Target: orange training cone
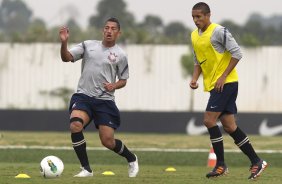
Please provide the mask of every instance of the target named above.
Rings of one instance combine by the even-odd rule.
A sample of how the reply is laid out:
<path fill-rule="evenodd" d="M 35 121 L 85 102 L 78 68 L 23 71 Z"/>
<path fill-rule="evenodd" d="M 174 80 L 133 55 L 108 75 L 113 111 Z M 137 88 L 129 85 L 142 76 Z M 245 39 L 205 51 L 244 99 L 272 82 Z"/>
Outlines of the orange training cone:
<path fill-rule="evenodd" d="M 211 147 L 208 158 L 208 162 L 207 165 L 209 167 L 213 167 L 211 168 L 215 167 L 216 163 L 217 158 L 216 160 L 216 154 L 214 153 L 214 149 Z"/>

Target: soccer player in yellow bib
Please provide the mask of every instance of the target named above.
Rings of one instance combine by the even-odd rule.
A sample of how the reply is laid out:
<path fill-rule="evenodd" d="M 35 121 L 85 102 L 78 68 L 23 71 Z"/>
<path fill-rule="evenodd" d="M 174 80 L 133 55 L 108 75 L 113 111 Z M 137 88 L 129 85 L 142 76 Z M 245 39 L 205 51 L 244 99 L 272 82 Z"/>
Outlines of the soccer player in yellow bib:
<path fill-rule="evenodd" d="M 191 38 L 194 55 L 194 69 L 190 86 L 193 89 L 197 89 L 198 85 L 197 80 L 202 73 L 203 78 L 204 90 L 211 93 L 204 115 L 204 123 L 207 128 L 210 135 L 210 139 L 215 153 L 217 157 L 217 161 L 216 166 L 205 176 L 208 178 L 218 177 L 228 173 L 228 169 L 224 159 L 224 151 L 222 134 L 216 122 L 219 119 L 223 126 L 224 131 L 228 133 L 233 138 L 236 145 L 240 148 L 243 153 L 247 155 L 251 162 L 251 174 L 248 179 L 256 179 L 263 171 L 267 167 L 267 163 L 258 156 L 250 143 L 249 139 L 245 133 L 236 125 L 234 114 L 237 114 L 236 100 L 238 92 L 238 75 L 235 68 L 242 56 L 241 50 L 231 33 L 224 27 L 211 22 L 210 17 L 211 15 L 209 6 L 206 3 L 200 2 L 193 6 L 192 11 L 192 17 L 197 29 L 191 33 Z"/>

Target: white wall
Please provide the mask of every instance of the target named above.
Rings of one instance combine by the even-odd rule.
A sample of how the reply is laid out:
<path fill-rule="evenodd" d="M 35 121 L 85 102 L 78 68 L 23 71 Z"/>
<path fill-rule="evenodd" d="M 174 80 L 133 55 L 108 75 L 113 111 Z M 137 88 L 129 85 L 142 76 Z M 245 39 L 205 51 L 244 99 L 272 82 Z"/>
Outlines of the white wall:
<path fill-rule="evenodd" d="M 49 92 L 57 88 L 66 87 L 75 91 L 80 74 L 80 62 L 74 63 L 65 63 L 61 62 L 59 53 L 60 49 L 60 44 L 43 44 L 0 44 L 0 108 L 35 109 L 59 109 L 63 108 L 63 101 L 59 98 L 44 94 L 44 92 Z M 124 47 L 128 54 L 129 58 L 130 78 L 126 87 L 116 92 L 116 102 L 121 110 L 166 111 L 188 111 L 191 91 L 188 86 L 189 79 L 183 77 L 180 61 L 181 56 L 189 51 L 187 45 L 129 45 Z M 255 49 L 243 48 L 243 52 L 244 56 L 237 67 L 240 79 L 239 86 L 239 94 L 237 102 L 239 111 L 258 112 L 282 112 L 282 98 L 280 94 L 282 86 L 280 82 L 282 74 L 279 70 L 281 65 L 282 51 L 282 47 L 261 47 Z M 204 111 L 209 94 L 203 92 L 202 81 L 200 81 L 200 88 L 194 92 L 194 111 Z"/>

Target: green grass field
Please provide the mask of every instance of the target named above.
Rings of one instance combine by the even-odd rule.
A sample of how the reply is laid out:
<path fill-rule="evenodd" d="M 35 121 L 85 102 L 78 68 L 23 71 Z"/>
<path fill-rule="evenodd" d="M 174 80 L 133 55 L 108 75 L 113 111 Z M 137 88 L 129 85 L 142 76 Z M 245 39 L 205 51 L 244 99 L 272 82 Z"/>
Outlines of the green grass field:
<path fill-rule="evenodd" d="M 73 178 L 72 176 L 79 171 L 79 164 L 74 152 L 71 150 L 29 149 L 0 149 L 0 184 L 11 184 L 24 183 L 41 184 L 49 183 L 56 184 L 78 184 L 101 183 L 106 184 L 111 183 L 158 184 L 163 184 L 167 183 L 171 184 L 186 183 L 196 184 L 201 183 L 212 183 L 223 184 L 228 183 L 237 184 L 251 183 L 246 179 L 249 175 L 249 162 L 245 155 L 238 153 L 229 152 L 225 154 L 230 173 L 226 176 L 215 179 L 206 179 L 205 175 L 211 168 L 207 167 L 208 152 L 169 152 L 147 151 L 133 151 L 138 155 L 140 167 L 140 172 L 137 178 L 128 178 L 127 171 L 127 164 L 125 160 L 109 150 L 89 150 L 88 153 L 91 165 L 94 170 L 94 178 Z M 208 150 L 210 145 L 208 136 L 189 136 L 181 134 L 133 134 L 117 133 L 116 137 L 121 139 L 130 148 L 175 148 L 186 149 L 195 148 Z M 71 145 L 68 132 L 1 132 L 0 146 L 14 145 L 39 146 L 54 146 L 59 147 L 66 146 L 71 148 Z M 255 182 L 261 184 L 277 184 L 282 183 L 282 179 L 281 175 L 282 171 L 282 154 L 281 153 L 258 153 L 261 157 L 268 161 L 269 166 L 260 178 Z M 65 169 L 61 177 L 53 179 L 44 179 L 39 172 L 39 164 L 42 158 L 48 155 L 55 155 L 61 158 L 65 165 Z M 282 150 L 281 140 L 281 136 L 271 137 L 249 136 L 256 150 Z M 89 147 L 101 147 L 97 133 L 93 133 L 87 132 L 85 135 Z M 225 145 L 227 149 L 237 149 L 233 142 L 229 137 L 224 135 Z M 32 177 L 29 179 L 19 179 L 13 178 L 20 173 L 25 173 Z M 112 171 L 116 174 L 113 176 L 105 176 L 100 173 L 105 171 Z M 177 172 L 165 172 L 166 167 L 174 167 Z"/>

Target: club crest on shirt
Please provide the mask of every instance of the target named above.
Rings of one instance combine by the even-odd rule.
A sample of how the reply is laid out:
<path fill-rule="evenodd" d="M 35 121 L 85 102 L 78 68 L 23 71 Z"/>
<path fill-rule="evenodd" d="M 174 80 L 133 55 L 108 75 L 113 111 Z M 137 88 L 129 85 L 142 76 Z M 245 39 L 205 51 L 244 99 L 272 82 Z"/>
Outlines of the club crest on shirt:
<path fill-rule="evenodd" d="M 111 63 L 115 63 L 118 56 L 114 53 L 110 52 L 110 55 L 109 53 L 108 58 Z"/>

